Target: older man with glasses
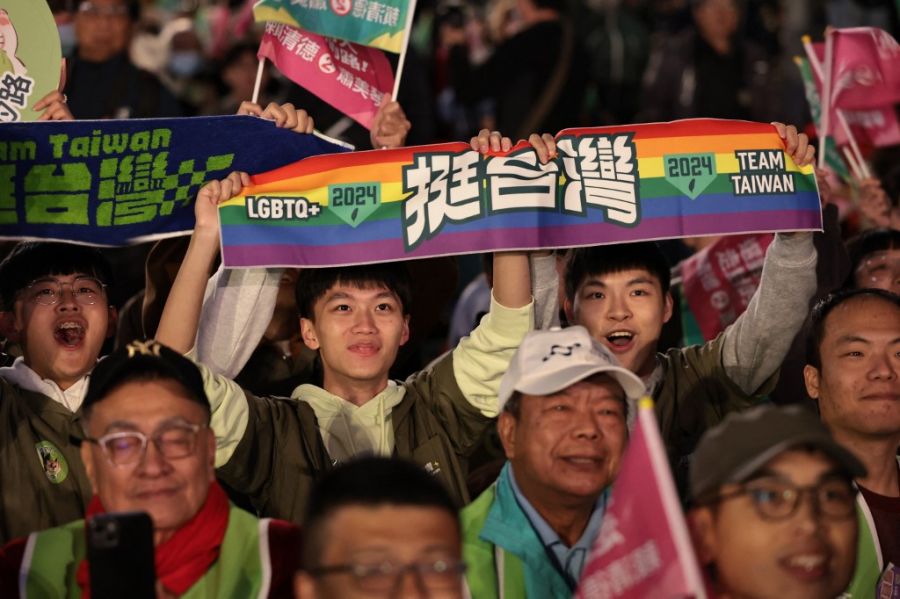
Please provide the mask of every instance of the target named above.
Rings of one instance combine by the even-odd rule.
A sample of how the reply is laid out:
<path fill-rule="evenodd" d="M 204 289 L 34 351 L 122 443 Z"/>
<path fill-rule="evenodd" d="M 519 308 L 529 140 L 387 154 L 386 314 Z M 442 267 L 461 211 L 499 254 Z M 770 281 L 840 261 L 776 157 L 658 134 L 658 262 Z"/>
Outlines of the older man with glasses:
<path fill-rule="evenodd" d="M 146 512 L 152 520 L 156 581 L 155 595 L 159 597 L 291 597 L 292 578 L 299 555 L 299 530 L 288 522 L 261 520 L 231 505 L 214 476 L 215 436 L 209 426 L 210 412 L 201 374 L 195 365 L 177 353 L 153 341 L 135 342 L 108 356 L 94 369 L 82 407 L 84 433 L 81 454 L 94 494 L 87 510 L 87 518 L 12 542 L 0 552 L 0 596 L 89 597 L 92 582 L 85 543 L 87 521 L 104 513 Z"/>
<path fill-rule="evenodd" d="M 705 566 L 715 593 L 725 597 L 752 597 L 758 599 L 834 599 L 847 587 L 853 573 L 857 548 L 856 490 L 852 479 L 865 475 L 864 465 L 850 452 L 834 440 L 815 413 L 798 405 L 782 407 L 766 405 L 731 415 L 703 436 L 691 461 L 690 488 L 692 506 L 688 515 L 691 532 L 701 565 Z"/>

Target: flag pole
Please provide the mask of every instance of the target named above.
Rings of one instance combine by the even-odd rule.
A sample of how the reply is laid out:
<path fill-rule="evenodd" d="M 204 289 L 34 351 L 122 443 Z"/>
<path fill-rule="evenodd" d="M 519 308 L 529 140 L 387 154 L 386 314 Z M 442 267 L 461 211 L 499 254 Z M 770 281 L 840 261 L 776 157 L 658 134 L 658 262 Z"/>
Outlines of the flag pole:
<path fill-rule="evenodd" d="M 398 94 L 401 78 L 407 52 L 414 14 L 416 6 L 416 0 L 410 0 L 406 20 L 404 31 L 402 48 L 399 58 L 392 95 L 392 100 L 396 102 Z"/>
<path fill-rule="evenodd" d="M 835 109 L 835 115 L 842 130 L 847 138 L 856 161 L 862 170 L 860 171 L 865 178 L 871 177 L 868 166 L 863 158 L 858 146 L 857 142 L 847 121 L 843 110 L 839 109 Z M 802 41 L 805 52 L 816 77 L 824 82 L 824 77 L 821 64 L 819 62 L 812 45 L 810 36 L 804 34 Z"/>
<path fill-rule="evenodd" d="M 252 96 L 252 103 L 257 104 L 258 102 L 261 84 L 261 80 L 263 75 L 265 64 L 265 60 L 266 60 L 264 56 L 260 56 L 258 68 Z"/>
<path fill-rule="evenodd" d="M 860 171 L 860 167 L 852 153 L 846 146 L 841 149 L 853 173 L 854 177 L 861 180 L 863 178 Z"/>
<path fill-rule="evenodd" d="M 829 132 L 831 105 L 831 89 L 832 83 L 831 79 L 833 63 L 833 40 L 831 30 L 827 28 L 825 38 L 825 48 L 823 82 L 823 96 L 822 101 L 823 105 L 821 137 L 819 141 L 819 154 L 818 167 L 823 168 L 825 160 L 825 140 Z"/>

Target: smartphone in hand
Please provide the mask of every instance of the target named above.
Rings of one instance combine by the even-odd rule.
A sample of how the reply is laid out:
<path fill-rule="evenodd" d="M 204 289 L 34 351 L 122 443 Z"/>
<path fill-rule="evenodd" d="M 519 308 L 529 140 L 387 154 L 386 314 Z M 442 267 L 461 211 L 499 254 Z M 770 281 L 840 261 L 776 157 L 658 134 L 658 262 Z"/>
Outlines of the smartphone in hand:
<path fill-rule="evenodd" d="M 152 521 L 148 514 L 140 512 L 99 514 L 88 521 L 87 542 L 91 595 L 95 599 L 156 599 L 155 587 L 156 581 Z"/>

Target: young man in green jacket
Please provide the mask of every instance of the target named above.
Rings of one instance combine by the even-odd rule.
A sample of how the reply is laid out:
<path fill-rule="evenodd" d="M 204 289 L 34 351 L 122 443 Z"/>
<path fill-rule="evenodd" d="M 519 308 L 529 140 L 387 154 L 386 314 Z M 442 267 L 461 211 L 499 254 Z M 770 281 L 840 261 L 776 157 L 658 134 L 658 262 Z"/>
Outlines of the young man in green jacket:
<path fill-rule="evenodd" d="M 112 282 L 111 267 L 96 249 L 61 243 L 23 242 L 15 247 L 0 266 L 0 283 L 2 335 L 21 349 L 22 355 L 9 367 L 0 368 L 0 537 L 0 543 L 40 530 L 81 518 L 90 498 L 90 486 L 76 446 L 70 440 L 79 430 L 76 414 L 84 398 L 89 374 L 97 363 L 104 341 L 115 332 L 116 310 L 109 303 L 107 288 Z"/>
<path fill-rule="evenodd" d="M 498 413 L 496 395 L 499 381 L 514 351 L 533 323 L 528 256 L 522 252 L 496 253 L 492 308 L 479 327 L 439 363 L 401 383 L 389 381 L 388 373 L 400 346 L 409 338 L 409 280 L 402 265 L 390 264 L 303 271 L 297 285 L 303 342 L 320 353 L 324 384 L 298 386 L 289 398 L 259 398 L 247 393 L 226 377 L 204 370 L 218 438 L 217 464 L 219 476 L 236 491 L 248 495 L 256 510 L 266 515 L 301 522 L 311 482 L 332 465 L 362 454 L 394 455 L 414 461 L 444 482 L 456 503 L 461 506 L 469 500 L 465 484 L 466 460 Z M 217 204 L 237 194 L 250 181 L 246 174 L 232 173 L 226 180 L 207 183 L 197 197 L 197 223 L 189 249 L 169 297 L 157 335 L 159 340 L 186 353 L 194 344 L 208 273 L 219 247 Z M 473 149 L 483 140 L 495 150 L 512 146 L 508 139 L 486 134 L 473 140 Z M 232 327 L 229 321 L 210 325 Z"/>
<path fill-rule="evenodd" d="M 778 369 L 808 312 L 809 302 L 816 288 L 816 251 L 810 233 L 777 234 L 766 254 L 760 284 L 744 313 L 718 337 L 702 345 L 657 352 L 663 325 L 673 316 L 673 300 L 669 291 L 670 267 L 656 243 L 634 243 L 573 249 L 566 266 L 564 310 L 569 323 L 582 325 L 627 368 L 641 377 L 654 401 L 661 432 L 679 487 L 684 490 L 687 457 L 704 431 L 719 422 L 728 412 L 748 408 L 762 399 L 776 384 Z M 784 141 L 786 151 L 798 165 L 811 164 L 815 150 L 795 127 L 775 123 L 774 128 Z"/>
<path fill-rule="evenodd" d="M 608 491 L 617 474 L 627 439 L 626 416 L 629 402 L 645 392 L 641 379 L 617 363 L 616 359 L 581 326 L 529 333 L 521 344 L 501 382 L 499 398 L 501 411 L 497 426 L 507 459 L 498 480 L 461 513 L 464 558 L 467 564 L 466 580 L 472 597 L 483 599 L 503 597 L 568 597 L 574 591 L 589 552 L 598 536 L 608 499 Z"/>

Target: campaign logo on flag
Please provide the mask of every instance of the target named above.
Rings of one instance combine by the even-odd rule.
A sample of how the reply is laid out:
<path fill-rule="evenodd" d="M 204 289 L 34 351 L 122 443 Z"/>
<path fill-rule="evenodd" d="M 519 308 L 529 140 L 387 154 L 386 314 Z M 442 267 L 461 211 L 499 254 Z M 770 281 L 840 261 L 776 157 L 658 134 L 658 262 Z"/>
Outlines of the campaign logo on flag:
<path fill-rule="evenodd" d="M 726 236 L 685 260 L 681 266 L 684 295 L 705 341 L 713 339 L 745 311 L 759 284 L 766 251 L 773 238 L 770 233 L 742 236 Z"/>
<path fill-rule="evenodd" d="M 384 97 L 391 94 L 394 83 L 394 77 L 388 60 L 380 50 L 325 37 L 279 23 L 267 23 L 266 30 L 260 45 L 258 56 L 270 59 L 284 75 L 349 116 L 365 127 L 370 128 L 376 112 Z"/>
<path fill-rule="evenodd" d="M 860 27 L 854 28 L 829 30 L 828 35 L 832 44 L 831 81 L 831 104 L 838 108 L 861 109 L 889 105 L 900 101 L 900 45 L 886 32 L 878 28 Z"/>
<path fill-rule="evenodd" d="M 686 597 L 706 598 L 706 593 L 701 572 L 691 544 L 686 522 L 680 506 L 654 413 L 652 400 L 645 398 L 640 401 L 637 422 L 625 453 L 619 473 L 614 483 L 609 505 L 575 595 L 576 599 L 613 598 L 643 598 L 670 599 Z"/>
<path fill-rule="evenodd" d="M 883 147 L 900 143 L 900 125 L 893 105 L 889 103 L 884 105 L 871 105 L 866 108 L 855 110 L 840 110 L 853 135 L 860 143 L 870 146 Z M 820 99 L 823 95 L 823 81 L 825 49 L 825 43 L 812 43 L 806 45 L 808 60 L 808 74 L 802 63 L 798 63 L 807 88 L 807 94 L 817 131 L 821 128 L 821 109 Z M 850 142 L 845 130 L 838 122 L 837 107 L 831 105 L 829 134 L 840 147 Z M 810 95 L 811 91 L 815 92 L 816 104 L 814 108 Z M 808 76 L 814 83 L 814 89 L 809 89 Z"/>
<path fill-rule="evenodd" d="M 319 34 L 396 53 L 401 52 L 410 3 L 409 0 L 258 0 L 253 9 L 255 21 L 276 22 Z"/>

